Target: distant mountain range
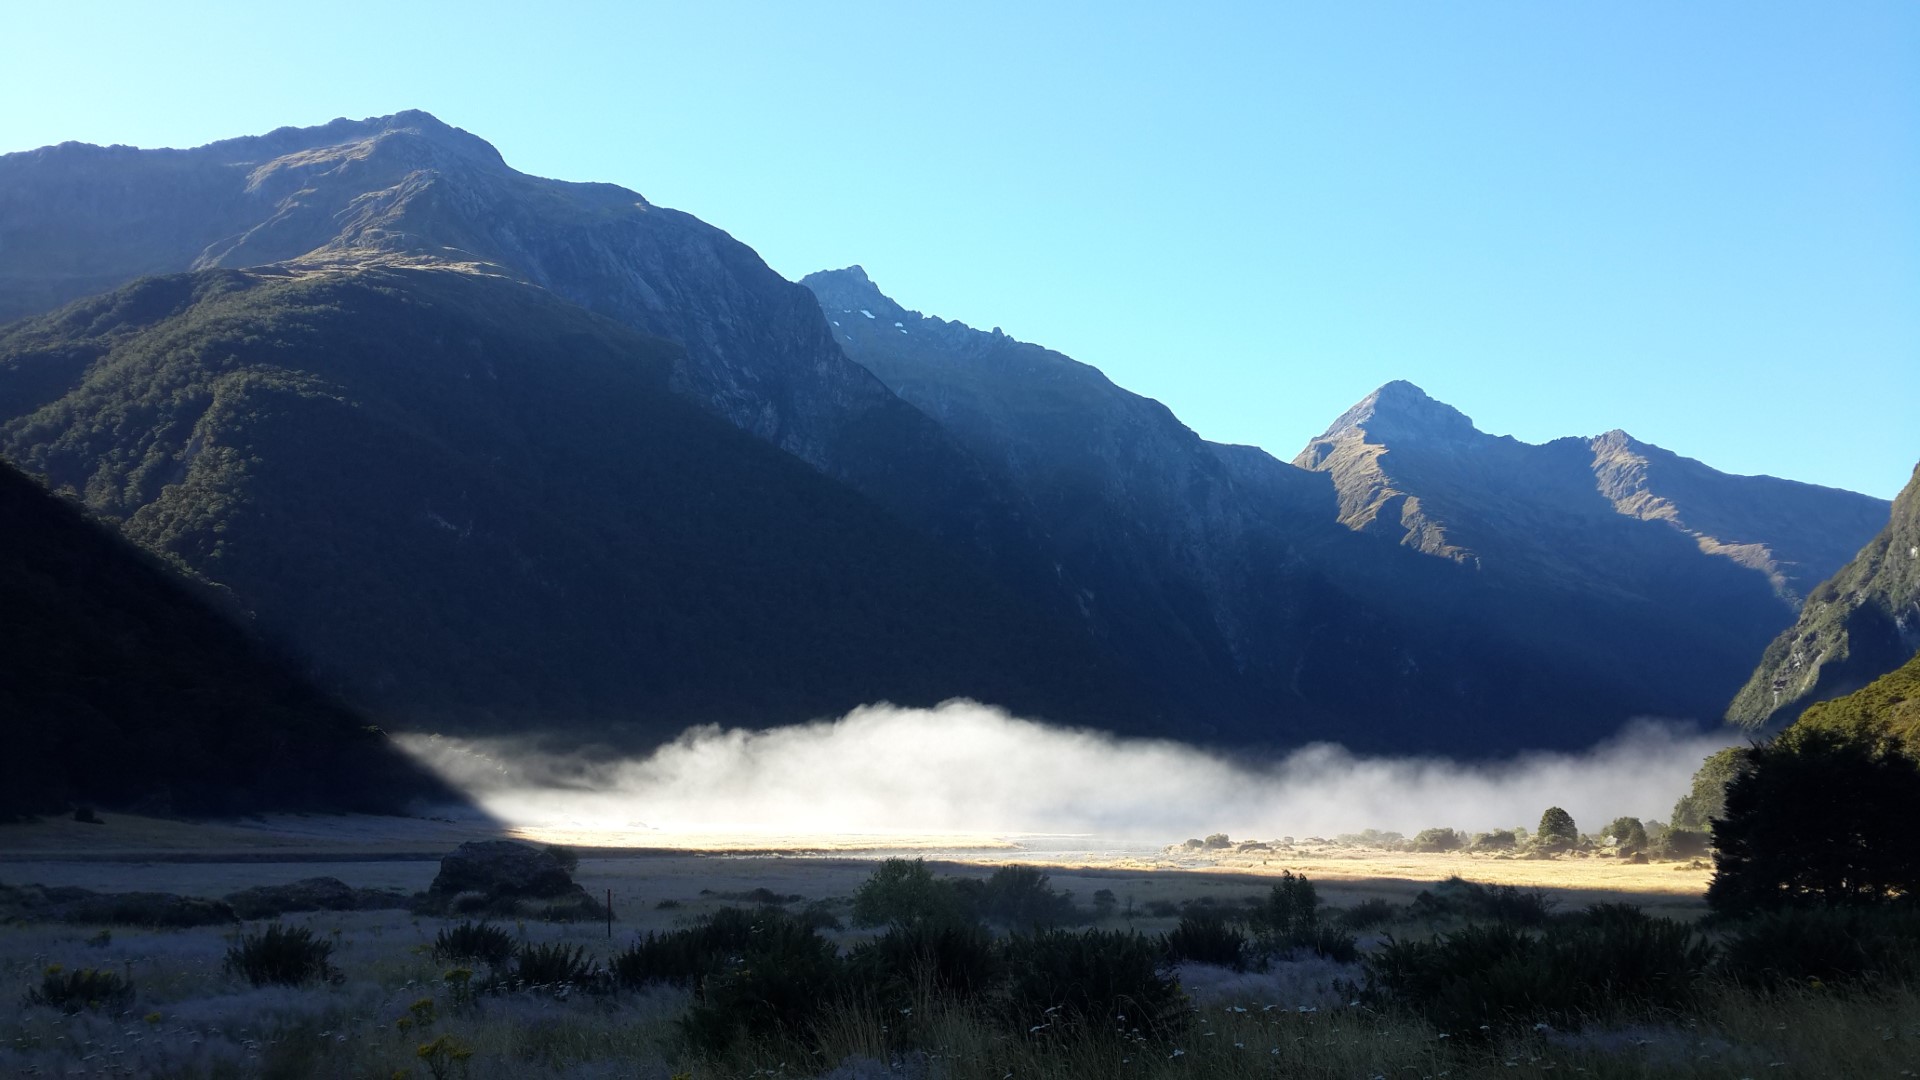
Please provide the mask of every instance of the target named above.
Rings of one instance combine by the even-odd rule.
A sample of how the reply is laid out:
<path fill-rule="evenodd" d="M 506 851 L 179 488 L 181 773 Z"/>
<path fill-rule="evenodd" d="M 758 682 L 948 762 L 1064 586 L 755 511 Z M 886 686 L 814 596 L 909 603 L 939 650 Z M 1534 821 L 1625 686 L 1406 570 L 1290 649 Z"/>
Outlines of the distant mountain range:
<path fill-rule="evenodd" d="M 1344 728 L 1345 741 L 1383 750 L 1529 743 L 1549 717 L 1589 740 L 1629 715 L 1716 716 L 1805 590 L 1838 568 L 1887 517 L 1885 501 L 1769 477 L 1732 477 L 1616 432 L 1536 446 L 1479 432 L 1465 415 L 1402 381 L 1379 388 L 1339 418 L 1287 465 L 1255 449 L 1204 442 L 1159 404 L 1114 386 L 1096 370 L 1052 351 L 911 311 L 882 294 L 859 266 L 806 277 L 846 352 L 1009 477 L 1036 508 L 1057 562 L 1090 588 L 1081 608 L 1103 642 L 1171 694 L 1216 694 L 1215 722 L 1239 739 L 1297 739 Z"/>
<path fill-rule="evenodd" d="M 64 145 L 0 157 L 0 317 L 35 316 L 0 331 L 0 455 L 117 527 L 129 539 L 218 585 L 331 688 L 387 723 L 416 728 L 536 732 L 645 745 L 698 722 L 768 724 L 809 719 L 877 699 L 917 705 L 967 695 L 1060 722 L 1216 744 L 1275 747 L 1328 738 L 1362 749 L 1486 754 L 1586 744 L 1636 715 L 1715 718 L 1814 585 L 1837 571 L 1888 519 L 1885 501 L 1788 481 L 1726 475 L 1617 433 L 1534 446 L 1488 435 L 1406 382 L 1379 388 L 1287 463 L 1256 449 L 1207 443 L 1165 409 L 1057 352 L 902 309 L 854 267 L 788 283 L 722 231 L 612 185 L 563 183 L 515 173 L 486 142 L 420 112 L 169 150 Z"/>

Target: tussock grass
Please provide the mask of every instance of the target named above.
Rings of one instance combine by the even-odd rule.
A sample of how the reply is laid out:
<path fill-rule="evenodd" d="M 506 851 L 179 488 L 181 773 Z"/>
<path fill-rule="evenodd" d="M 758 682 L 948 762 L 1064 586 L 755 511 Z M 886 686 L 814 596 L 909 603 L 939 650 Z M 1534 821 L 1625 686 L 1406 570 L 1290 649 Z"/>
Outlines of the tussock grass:
<path fill-rule="evenodd" d="M 1260 974 L 1189 964 L 1176 970 L 1195 1008 L 1190 1020 L 1172 1034 L 1135 1033 L 1133 1024 L 1079 1023 L 1010 1031 L 986 1000 L 957 1000 L 930 977 L 902 978 L 883 999 L 832 1002 L 803 1031 L 770 1035 L 699 1056 L 686 1044 L 679 1021 L 695 1001 L 691 990 L 666 984 L 599 995 L 553 989 L 483 993 L 482 977 L 431 955 L 438 935 L 459 922 L 388 912 L 325 913 L 287 921 L 330 943 L 339 982 L 257 988 L 220 968 L 240 934 L 214 927 L 170 931 L 116 928 L 104 945 L 89 945 L 94 927 L 0 926 L 0 990 L 18 1003 L 51 965 L 112 970 L 132 979 L 139 993 L 127 1007 L 66 1012 L 26 1003 L 0 1014 L 0 1074 L 237 1077 L 431 1076 L 418 1048 L 439 1041 L 471 1051 L 463 1066 L 471 1078 L 685 1076 L 699 1080 L 766 1075 L 1004 1080 L 1004 1076 L 1081 1078 L 1464 1077 L 1795 1078 L 1920 1075 L 1920 993 L 1898 983 L 1873 989 L 1791 982 L 1766 988 L 1711 979 L 1685 1009 L 1591 1018 L 1576 1031 L 1521 1029 L 1478 1043 L 1452 1037 L 1398 1007 L 1358 1008 L 1336 986 L 1364 978 L 1358 968 L 1311 956 L 1279 961 Z M 631 932 L 609 944 L 599 926 L 531 924 L 502 926 L 517 939 L 610 957 L 632 942 Z"/>

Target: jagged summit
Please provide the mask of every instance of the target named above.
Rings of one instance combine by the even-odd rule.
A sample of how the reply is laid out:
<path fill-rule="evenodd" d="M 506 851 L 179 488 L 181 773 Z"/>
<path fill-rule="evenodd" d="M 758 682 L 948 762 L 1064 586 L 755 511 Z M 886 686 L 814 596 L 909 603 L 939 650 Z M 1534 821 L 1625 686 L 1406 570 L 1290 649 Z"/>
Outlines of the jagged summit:
<path fill-rule="evenodd" d="M 800 283 L 813 292 L 824 310 L 844 312 L 869 311 L 875 319 L 885 314 L 889 323 L 908 314 L 908 310 L 883 293 L 860 265 L 855 264 L 842 269 L 821 271 L 806 275 Z M 918 320 L 918 313 L 911 313 Z"/>
<path fill-rule="evenodd" d="M 1480 434 L 1469 417 L 1455 408 L 1433 398 L 1418 386 L 1406 380 L 1395 380 L 1384 384 L 1345 412 L 1320 436 L 1320 440 L 1336 439 L 1355 432 L 1370 436 L 1377 442 L 1385 438 L 1465 438 Z"/>

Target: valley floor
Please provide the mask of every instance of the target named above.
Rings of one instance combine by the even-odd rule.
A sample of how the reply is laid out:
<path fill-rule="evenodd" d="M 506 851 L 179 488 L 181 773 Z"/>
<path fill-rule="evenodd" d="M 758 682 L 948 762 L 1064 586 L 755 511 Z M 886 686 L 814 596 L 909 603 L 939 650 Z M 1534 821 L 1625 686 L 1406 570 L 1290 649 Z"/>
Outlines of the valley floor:
<path fill-rule="evenodd" d="M 1907 1075 L 1920 1068 L 1920 1002 L 1906 989 L 1862 999 L 1810 991 L 1758 997 L 1724 992 L 1695 1017 L 1657 1017 L 1575 1033 L 1542 1030 L 1488 1047 L 1457 1045 L 1413 1016 L 1374 1012 L 1349 1001 L 1362 968 L 1309 956 L 1254 973 L 1185 963 L 1178 975 L 1199 1012 L 1182 1045 L 1152 1048 L 1110 1039 L 1070 1045 L 998 1035 L 969 1016 L 928 1007 L 907 1050 L 884 1018 L 834 1013 L 807 1061 L 775 1046 L 720 1062 L 688 1056 L 676 1039 L 688 993 L 664 989 L 605 997 L 535 988 L 476 1000 L 451 983 L 430 946 L 453 921 L 392 910 L 289 915 L 283 920 L 334 943 L 338 983 L 255 989 L 221 968 L 235 929 L 154 930 L 37 924 L 0 925 L 0 992 L 18 995 L 51 967 L 121 971 L 136 987 L 135 1001 L 119 1013 L 22 1006 L 0 1022 L 0 1074 L 21 1075 L 628 1077 L 828 1076 L 840 1080 L 903 1076 L 1003 1080 L 1005 1076 L 1145 1077 L 1400 1076 L 1805 1077 Z M 1317 845 L 1277 853 L 1092 848 L 1068 838 L 962 841 L 954 837 L 794 839 L 734 838 L 733 844 L 584 849 L 575 878 L 595 896 L 612 894 L 616 923 L 512 924 L 519 940 L 577 945 L 601 962 L 646 931 L 676 928 L 765 891 L 839 910 L 883 855 L 927 850 L 948 874 L 1006 862 L 1038 862 L 1081 902 L 1107 888 L 1118 901 L 1102 926 L 1156 934 L 1174 928 L 1178 904 L 1205 896 L 1229 904 L 1263 893 L 1282 869 L 1308 873 L 1335 909 L 1377 896 L 1401 903 L 1446 876 L 1543 886 L 1566 908 L 1621 897 L 1680 918 L 1701 914 L 1705 870 L 1584 858 L 1539 862 L 1459 855 L 1402 855 Z M 59 821 L 0 828 L 0 881 L 219 896 L 239 888 L 328 874 L 360 887 L 425 888 L 442 853 L 492 830 L 459 822 L 308 816 L 198 824 L 109 815 L 102 826 Z M 1380 928 L 1362 942 L 1424 934 L 1429 928 L 1409 922 Z M 825 930 L 843 950 L 872 935 L 870 930 Z M 434 1059 L 428 1049 L 437 1044 L 472 1056 Z"/>

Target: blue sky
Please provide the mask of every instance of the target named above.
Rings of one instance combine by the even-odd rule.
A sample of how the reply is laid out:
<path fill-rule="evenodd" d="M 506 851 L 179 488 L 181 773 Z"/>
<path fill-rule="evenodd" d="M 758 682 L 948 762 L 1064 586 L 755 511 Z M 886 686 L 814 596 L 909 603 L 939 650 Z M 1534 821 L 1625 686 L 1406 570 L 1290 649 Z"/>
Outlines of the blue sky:
<path fill-rule="evenodd" d="M 858 262 L 903 305 L 1039 342 L 1101 367 L 1119 384 L 1162 400 L 1202 435 L 1291 455 L 1348 405 L 1387 379 L 1410 378 L 1492 431 L 1533 441 L 1618 428 L 1732 472 L 1762 472 L 1893 496 L 1920 455 L 1920 4 L 1185 4 L 419 4 L 231 5 L 15 4 L 0 55 L 0 152 L 67 140 L 174 145 L 419 107 L 491 140 L 514 167 L 547 176 L 618 182 L 730 230 L 787 277 Z"/>

